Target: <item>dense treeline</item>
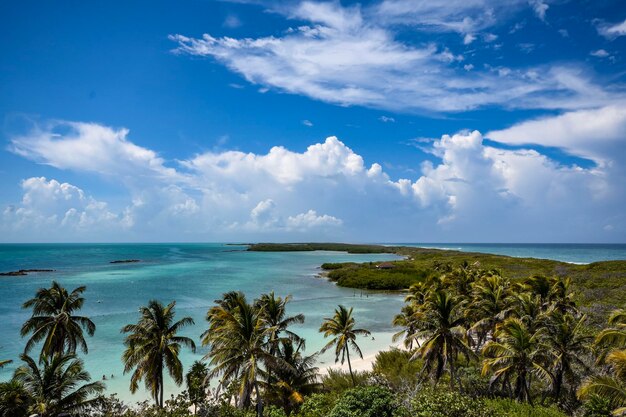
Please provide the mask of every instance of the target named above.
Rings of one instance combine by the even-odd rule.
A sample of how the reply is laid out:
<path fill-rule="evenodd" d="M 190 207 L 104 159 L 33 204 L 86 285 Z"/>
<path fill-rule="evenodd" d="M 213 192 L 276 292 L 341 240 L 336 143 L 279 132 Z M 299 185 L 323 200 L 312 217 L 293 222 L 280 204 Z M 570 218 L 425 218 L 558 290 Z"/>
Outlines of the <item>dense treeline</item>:
<path fill-rule="evenodd" d="M 84 334 L 93 335 L 96 327 L 89 318 L 78 315 L 84 303 L 84 286 L 69 292 L 55 282 L 49 289 L 41 289 L 23 306 L 32 310 L 32 316 L 23 326 L 22 335 L 27 338 L 21 364 L 11 381 L 0 384 L 0 416 L 22 417 L 34 414 L 43 417 L 71 416 L 126 417 L 184 417 L 194 415 L 218 417 L 358 417 L 418 417 L 577 416 L 592 417 L 626 415 L 626 310 L 614 310 L 603 329 L 595 330 L 577 304 L 568 278 L 537 275 L 513 282 L 496 270 L 481 269 L 478 265 L 438 263 L 432 267 L 438 271 L 411 286 L 402 309 L 392 320 L 399 332 L 393 337 L 401 347 L 378 353 L 371 372 L 353 372 L 353 356 L 362 356 L 358 339 L 370 333 L 359 326 L 351 308 L 340 306 L 321 323 L 320 331 L 328 342 L 322 351 L 333 350 L 336 361 L 347 365 L 348 372 L 333 370 L 321 374 L 315 364 L 319 353 L 305 354 L 306 343 L 292 328 L 305 320 L 304 316 L 287 314 L 290 297 L 283 298 L 271 293 L 250 301 L 240 292 L 228 292 L 207 311 L 207 326 L 199 341 L 208 353 L 184 374 L 179 355 L 183 348 L 195 350 L 195 341 L 178 333 L 193 322 L 190 318 L 175 319 L 175 302 L 166 305 L 154 300 L 140 309 L 138 321 L 124 326 L 125 348 L 122 358 L 126 372 L 131 373 L 130 392 L 136 392 L 142 383 L 153 399 L 132 407 L 105 395 L 102 382 L 91 382 L 76 351 L 89 352 Z M 164 378 L 168 376 L 186 389 L 181 395 L 165 400 Z M 38 359 L 28 356 L 37 347 Z"/>

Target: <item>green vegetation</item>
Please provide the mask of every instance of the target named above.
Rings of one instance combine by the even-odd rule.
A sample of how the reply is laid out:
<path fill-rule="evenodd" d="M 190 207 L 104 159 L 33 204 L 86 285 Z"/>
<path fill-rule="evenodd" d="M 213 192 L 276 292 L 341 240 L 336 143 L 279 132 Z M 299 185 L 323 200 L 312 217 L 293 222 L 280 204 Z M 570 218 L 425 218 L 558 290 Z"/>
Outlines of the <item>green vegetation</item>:
<path fill-rule="evenodd" d="M 192 323 L 190 317 L 175 321 L 174 302 L 166 306 L 154 300 L 141 308 L 138 322 L 124 327 L 126 349 L 122 357 L 126 372 L 134 371 L 130 388 L 134 393 L 142 380 L 155 401 L 129 406 L 113 397 L 102 397 L 103 383 L 91 381 L 75 348 L 88 352 L 82 329 L 90 330 L 89 318 L 77 315 L 84 302 L 82 286 L 70 293 L 55 283 L 24 304 L 34 312 L 25 327 L 45 334 L 34 337 L 27 331 L 26 350 L 41 347 L 38 361 L 24 353 L 12 380 L 0 384 L 0 417 L 21 417 L 34 414 L 40 417 L 192 417 L 406 417 L 565 417 L 626 416 L 626 309 L 615 309 L 601 330 L 589 324 L 588 315 L 582 312 L 575 276 L 537 274 L 509 277 L 500 269 L 485 268 L 483 262 L 444 263 L 431 259 L 430 270 L 423 269 L 408 289 L 402 309 L 390 320 L 399 330 L 393 338 L 405 347 L 379 352 L 370 372 L 353 372 L 350 354 L 362 355 L 358 345 L 359 336 L 370 335 L 367 329 L 358 328 L 352 309 L 340 305 L 321 324 L 319 331 L 330 339 L 322 351 L 334 349 L 336 362 L 348 362 L 348 371 L 331 370 L 323 376 L 315 365 L 318 353 L 305 355 L 305 342 L 293 329 L 305 319 L 301 314 L 287 315 L 289 296 L 283 298 L 269 292 L 249 302 L 243 292 L 227 292 L 207 311 L 207 328 L 200 338 L 207 351 L 202 361 L 194 362 L 184 378 L 179 354 L 182 347 L 196 348 L 193 339 L 177 335 L 181 328 Z M 164 399 L 163 381 L 165 369 L 179 386 L 185 379 L 187 390 L 168 400 Z M 388 265 L 329 265 L 330 272 L 364 268 L 391 274 L 402 268 Z M 402 262 L 420 264 L 413 259 Z"/>

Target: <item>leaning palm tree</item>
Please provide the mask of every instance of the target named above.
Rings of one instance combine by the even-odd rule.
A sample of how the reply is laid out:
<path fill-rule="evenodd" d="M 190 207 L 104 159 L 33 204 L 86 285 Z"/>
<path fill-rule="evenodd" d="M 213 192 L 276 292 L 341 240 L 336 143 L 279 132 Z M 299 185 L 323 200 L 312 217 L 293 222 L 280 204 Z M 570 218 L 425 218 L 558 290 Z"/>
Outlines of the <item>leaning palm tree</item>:
<path fill-rule="evenodd" d="M 238 389 L 239 406 L 245 408 L 250 407 L 253 389 L 255 393 L 258 417 L 262 416 L 263 410 L 263 403 L 259 385 L 262 366 L 278 361 L 267 352 L 267 340 L 269 332 L 260 310 L 253 305 L 248 303 L 244 294 L 240 292 L 236 293 L 225 293 L 223 300 L 217 300 L 215 306 L 208 310 L 207 317 L 209 328 L 202 334 L 202 345 L 211 347 L 204 358 L 210 360 L 211 371 L 209 376 L 221 376 L 220 385 L 226 387 L 237 383 Z"/>
<path fill-rule="evenodd" d="M 84 329 L 89 336 L 93 336 L 96 326 L 89 318 L 76 315 L 77 311 L 81 309 L 84 303 L 84 299 L 81 295 L 85 290 L 86 286 L 81 286 L 69 292 L 53 280 L 51 288 L 40 288 L 34 297 L 23 304 L 23 308 L 32 308 L 32 317 L 25 322 L 21 329 L 22 337 L 32 334 L 25 346 L 25 353 L 29 352 L 37 343 L 43 341 L 40 356 L 48 356 L 65 353 L 75 353 L 79 346 L 85 354 L 89 351 L 83 333 Z"/>
<path fill-rule="evenodd" d="M 125 340 L 126 349 L 122 357 L 125 366 L 124 374 L 134 369 L 131 379 L 130 390 L 133 394 L 137 391 L 140 380 L 144 381 L 146 389 L 150 391 L 153 398 L 159 407 L 163 408 L 164 386 L 164 373 L 165 367 L 178 386 L 183 382 L 183 367 L 179 355 L 182 346 L 188 347 L 195 353 L 195 344 L 192 339 L 177 335 L 182 328 L 195 323 L 189 316 L 175 322 L 175 300 L 166 306 L 155 300 L 151 300 L 148 305 L 140 308 L 140 320 L 135 324 L 129 324 L 123 327 L 121 332 L 128 334 Z"/>
<path fill-rule="evenodd" d="M 494 339 L 489 341 L 482 350 L 484 355 L 482 375 L 493 374 L 491 380 L 492 385 L 498 382 L 502 382 L 503 386 L 510 387 L 509 383 L 513 380 L 514 386 L 512 394 L 518 401 L 527 401 L 532 404 L 531 389 L 531 374 L 536 374 L 542 379 L 551 381 L 551 375 L 546 366 L 547 360 L 542 343 L 543 329 L 533 332 L 518 318 L 509 318 L 498 326 L 494 335 Z"/>
<path fill-rule="evenodd" d="M 450 374 L 450 384 L 453 388 L 457 378 L 455 364 L 460 353 L 469 358 L 475 356 L 467 343 L 466 335 L 467 333 L 464 327 L 465 320 L 461 311 L 462 305 L 458 298 L 453 296 L 448 290 L 438 289 L 430 294 L 422 308 L 422 315 L 416 337 L 425 339 L 420 347 L 415 353 L 411 359 L 420 358 L 424 359 L 423 373 L 427 375 L 434 371 L 435 384 L 439 381 L 446 369 Z"/>
<path fill-rule="evenodd" d="M 104 389 L 104 385 L 100 382 L 90 382 L 90 375 L 84 369 L 82 360 L 78 359 L 75 354 L 59 354 L 51 357 L 45 356 L 40 361 L 41 366 L 27 354 L 21 354 L 21 360 L 25 363 L 15 371 L 14 380 L 22 385 L 29 394 L 32 402 L 29 411 L 41 417 L 56 417 L 63 414 L 70 415 L 79 414 L 97 401 L 96 395 L 100 394 Z"/>
<path fill-rule="evenodd" d="M 339 305 L 333 317 L 325 318 L 319 330 L 323 333 L 325 338 L 330 336 L 332 338 L 320 352 L 322 354 L 335 345 L 335 363 L 340 361 L 342 366 L 346 358 L 353 385 L 356 385 L 350 359 L 350 348 L 358 354 L 361 359 L 363 356 L 361 350 L 356 342 L 357 335 L 369 336 L 371 333 L 365 329 L 355 328 L 355 320 L 352 314 L 353 308 L 348 309 L 341 305 Z"/>

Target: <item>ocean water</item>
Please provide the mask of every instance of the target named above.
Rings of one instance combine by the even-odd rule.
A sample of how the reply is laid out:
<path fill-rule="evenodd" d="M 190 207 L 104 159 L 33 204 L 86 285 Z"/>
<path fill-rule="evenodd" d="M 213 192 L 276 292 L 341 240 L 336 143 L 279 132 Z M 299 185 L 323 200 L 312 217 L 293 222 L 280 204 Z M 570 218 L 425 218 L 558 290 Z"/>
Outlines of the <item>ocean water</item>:
<path fill-rule="evenodd" d="M 0 272 L 24 269 L 56 269 L 51 273 L 36 273 L 19 277 L 0 277 L 0 359 L 14 359 L 13 363 L 0 370 L 0 381 L 9 379 L 19 362 L 18 357 L 25 344 L 18 331 L 30 313 L 19 306 L 33 296 L 38 288 L 50 285 L 51 280 L 56 280 L 69 289 L 86 284 L 84 315 L 90 316 L 97 326 L 95 337 L 87 338 L 90 353 L 82 357 L 92 378 L 99 379 L 106 374 L 108 391 L 127 401 L 140 401 L 149 397 L 142 389 L 132 396 L 128 391 L 129 375 L 124 375 L 121 359 L 124 335 L 120 334 L 121 327 L 138 319 L 138 308 L 154 298 L 166 303 L 176 299 L 177 317 L 191 316 L 196 324 L 184 330 L 184 334 L 199 343 L 199 336 L 206 329 L 205 313 L 225 291 L 242 290 L 251 300 L 265 292 L 274 291 L 280 296 L 293 295 L 289 310 L 291 314 L 304 313 L 306 322 L 297 328 L 297 332 L 307 340 L 307 354 L 317 351 L 325 344 L 318 330 L 323 318 L 330 316 L 338 304 L 354 307 L 357 324 L 372 331 L 374 338 L 362 338 L 359 342 L 366 356 L 386 347 L 391 343 L 392 328 L 390 322 L 402 306 L 403 296 L 396 294 L 365 293 L 339 287 L 316 276 L 323 262 L 360 262 L 395 259 L 395 255 L 356 255 L 332 252 L 270 253 L 235 251 L 243 248 L 217 244 L 117 244 L 0 245 Z M 186 349 L 181 356 L 186 369 L 207 352 L 200 346 L 195 355 Z M 320 367 L 332 364 L 334 359 L 329 352 L 320 359 Z M 137 264 L 109 264 L 118 259 L 141 259 Z M 180 390 L 167 378 L 166 396 Z"/>
<path fill-rule="evenodd" d="M 398 243 L 398 245 L 443 249 L 448 250 L 457 250 L 465 252 L 471 252 L 486 253 L 519 257 L 525 257 L 556 260 L 571 263 L 586 264 L 599 261 L 620 260 L 626 260 L 626 244 L 532 244 L 524 243 L 520 244 L 460 243 Z"/>
<path fill-rule="evenodd" d="M 13 363 L 0 370 L 0 381 L 9 379 L 19 362 L 18 357 L 25 344 L 18 331 L 30 313 L 19 306 L 41 287 L 48 286 L 53 279 L 70 289 L 86 284 L 84 314 L 91 317 L 97 326 L 95 337 L 88 338 L 89 354 L 82 357 L 93 378 L 100 379 L 106 374 L 108 391 L 127 401 L 138 401 L 149 398 L 144 389 L 133 395 L 128 392 L 129 375 L 124 375 L 121 360 L 124 335 L 119 333 L 123 325 L 137 321 L 139 307 L 154 298 L 164 302 L 177 301 L 177 317 L 191 316 L 196 323 L 183 333 L 199 342 L 199 336 L 206 329 L 205 313 L 224 292 L 241 289 L 251 300 L 265 292 L 274 291 L 280 296 L 293 295 L 289 310 L 291 314 L 304 313 L 307 321 L 296 329 L 307 341 L 307 354 L 317 351 L 325 344 L 317 330 L 324 317 L 328 317 L 339 303 L 354 307 L 357 325 L 371 330 L 374 338 L 361 338 L 359 342 L 366 357 L 390 345 L 393 332 L 390 322 L 402 306 L 403 296 L 399 294 L 372 293 L 338 287 L 324 279 L 316 277 L 323 262 L 360 262 L 395 259 L 395 255 L 383 254 L 354 255 L 334 252 L 290 252 L 274 253 L 242 251 L 243 247 L 215 244 L 0 244 L 0 271 L 24 269 L 56 269 L 51 273 L 37 273 L 20 277 L 0 277 L 0 359 L 14 359 Z M 466 244 L 412 244 L 406 245 L 560 260 L 567 262 L 586 263 L 604 260 L 626 259 L 626 245 Z M 206 352 L 200 345 L 195 355 L 186 349 L 180 356 L 186 369 L 196 360 L 200 360 Z M 333 364 L 332 352 L 328 353 L 319 359 L 319 367 Z M 141 259 L 137 264 L 110 264 L 114 259 Z M 166 378 L 166 396 L 181 390 Z"/>

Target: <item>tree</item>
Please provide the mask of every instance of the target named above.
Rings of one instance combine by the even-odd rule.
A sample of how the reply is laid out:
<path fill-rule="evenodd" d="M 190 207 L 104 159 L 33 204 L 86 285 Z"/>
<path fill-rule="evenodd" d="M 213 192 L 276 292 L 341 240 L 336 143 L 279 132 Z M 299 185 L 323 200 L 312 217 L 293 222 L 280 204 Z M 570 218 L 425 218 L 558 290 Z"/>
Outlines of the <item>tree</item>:
<path fill-rule="evenodd" d="M 605 375 L 598 375 L 588 378 L 582 385 L 578 392 L 579 398 L 588 399 L 597 395 L 609 401 L 610 406 L 614 408 L 613 414 L 617 416 L 626 414 L 626 310 L 620 309 L 613 312 L 610 316 L 608 322 L 611 327 L 603 330 L 596 336 L 595 345 L 605 351 L 598 359 L 598 363 L 603 363 L 608 366 L 609 372 Z M 608 355 L 606 352 L 608 347 Z"/>
<path fill-rule="evenodd" d="M 323 353 L 335 345 L 335 363 L 340 360 L 342 365 L 347 358 L 350 375 L 354 386 L 356 385 L 350 359 L 350 348 L 362 358 L 362 353 L 356 341 L 357 335 L 369 336 L 371 333 L 365 329 L 355 328 L 355 320 L 352 314 L 353 308 L 348 309 L 341 305 L 339 305 L 333 317 L 325 318 L 319 330 L 325 337 L 333 337 L 319 353 Z"/>
<path fill-rule="evenodd" d="M 498 326 L 494 335 L 494 339 L 489 341 L 483 349 L 484 358 L 482 374 L 494 373 L 490 383 L 502 382 L 504 386 L 510 387 L 509 382 L 514 379 L 513 396 L 519 401 L 527 401 L 532 404 L 532 399 L 530 387 L 531 383 L 531 375 L 535 373 L 545 380 L 552 378 L 545 365 L 547 361 L 546 355 L 543 351 L 542 339 L 544 335 L 543 328 L 533 332 L 518 318 L 508 318 Z"/>
<path fill-rule="evenodd" d="M 175 314 L 175 301 L 166 306 L 155 300 L 151 300 L 148 305 L 140 308 L 140 318 L 137 324 L 129 324 L 123 327 L 121 331 L 128 334 L 125 340 L 126 348 L 122 357 L 125 366 L 124 374 L 134 369 L 131 379 L 130 389 L 132 393 L 137 391 L 139 382 L 143 380 L 146 388 L 150 391 L 154 400 L 159 407 L 163 408 L 164 384 L 164 367 L 177 385 L 181 385 L 183 378 L 183 367 L 179 355 L 182 346 L 187 347 L 195 352 L 195 344 L 192 339 L 178 335 L 179 331 L 185 327 L 194 323 L 190 316 L 174 322 Z"/>
<path fill-rule="evenodd" d="M 0 383 L 0 417 L 26 417 L 30 408 L 32 400 L 31 396 L 25 388 L 23 384 L 14 379 L 6 382 Z"/>
<path fill-rule="evenodd" d="M 414 342 L 419 347 L 419 341 L 415 338 L 418 330 L 419 310 L 414 303 L 408 303 L 403 306 L 400 314 L 394 316 L 392 323 L 393 326 L 402 328 L 401 330 L 393 335 L 392 340 L 394 343 L 404 337 L 404 347 L 412 351 Z"/>
<path fill-rule="evenodd" d="M 72 414 L 82 412 L 97 401 L 96 395 L 100 394 L 104 389 L 104 385 L 100 382 L 90 382 L 90 374 L 84 370 L 83 361 L 78 359 L 75 354 L 58 354 L 51 357 L 45 356 L 41 358 L 40 365 L 28 355 L 22 353 L 21 360 L 25 363 L 15 371 L 14 380 L 25 388 L 31 398 L 31 402 L 29 411 L 36 414 L 40 417 L 55 417 L 63 413 Z"/>
<path fill-rule="evenodd" d="M 321 385 L 318 380 L 318 369 L 315 365 L 318 355 L 314 354 L 309 356 L 305 356 L 300 352 L 304 345 L 300 343 L 295 347 L 293 342 L 288 340 L 281 344 L 281 349 L 277 352 L 282 361 L 286 366 L 277 367 L 265 383 L 267 387 L 266 392 L 280 404 L 286 412 L 290 412 L 300 405 L 304 400 L 305 396 L 313 394 L 321 389 Z"/>
<path fill-rule="evenodd" d="M 434 370 L 435 385 L 447 369 L 450 374 L 450 384 L 452 388 L 457 377 L 455 367 L 455 363 L 460 353 L 469 358 L 474 356 L 466 341 L 466 330 L 464 326 L 465 320 L 462 313 L 460 300 L 445 289 L 438 289 L 430 294 L 422 308 L 422 315 L 416 337 L 425 339 L 411 359 L 421 357 L 424 361 L 423 371 L 428 375 Z"/>
<path fill-rule="evenodd" d="M 504 311 L 506 311 L 508 304 L 508 299 L 510 295 L 509 282 L 497 274 L 484 276 L 474 283 L 472 290 L 472 300 L 465 312 L 466 318 L 474 323 L 470 329 L 476 334 L 476 350 L 479 351 L 487 337 L 491 333 L 495 330 L 495 326 L 502 320 Z"/>
<path fill-rule="evenodd" d="M 266 325 L 260 310 L 253 305 L 249 304 L 244 294 L 240 292 L 225 293 L 222 300 L 216 300 L 217 305 L 208 310 L 207 317 L 209 328 L 202 334 L 202 345 L 211 347 L 204 359 L 209 359 L 212 370 L 210 376 L 221 376 L 220 386 L 228 386 L 234 383 L 238 384 L 239 407 L 248 408 L 251 403 L 252 390 L 256 391 L 257 413 L 259 417 L 263 414 L 263 403 L 259 387 L 260 367 L 265 364 L 278 362 L 266 350 L 268 336 L 270 332 Z"/>
<path fill-rule="evenodd" d="M 89 336 L 93 336 L 96 328 L 95 324 L 87 317 L 75 315 L 77 311 L 81 309 L 84 303 L 84 298 L 80 295 L 86 290 L 85 286 L 78 287 L 70 293 L 53 280 L 51 288 L 40 288 L 34 297 L 23 304 L 23 308 L 33 308 L 32 317 L 25 322 L 21 329 L 22 337 L 32 334 L 26 344 L 24 353 L 28 353 L 36 343 L 43 341 L 40 356 L 50 356 L 55 354 L 74 353 L 79 346 L 85 354 L 89 351 L 83 333 L 83 328 Z"/>
<path fill-rule="evenodd" d="M 194 405 L 194 415 L 197 411 L 197 406 L 206 398 L 209 378 L 208 377 L 209 371 L 207 365 L 199 361 L 195 361 L 186 375 L 186 384 L 190 402 Z"/>
<path fill-rule="evenodd" d="M 571 313 L 562 314 L 556 310 L 551 316 L 547 326 L 547 344 L 550 350 L 550 371 L 553 377 L 553 394 L 556 400 L 560 397 L 564 382 L 569 382 L 571 386 L 575 387 L 578 382 L 578 373 L 575 368 L 582 370 L 589 370 L 581 356 L 588 352 L 589 348 L 588 344 L 591 340 L 591 336 L 586 335 L 584 327 L 586 319 L 584 315 L 577 320 Z"/>

